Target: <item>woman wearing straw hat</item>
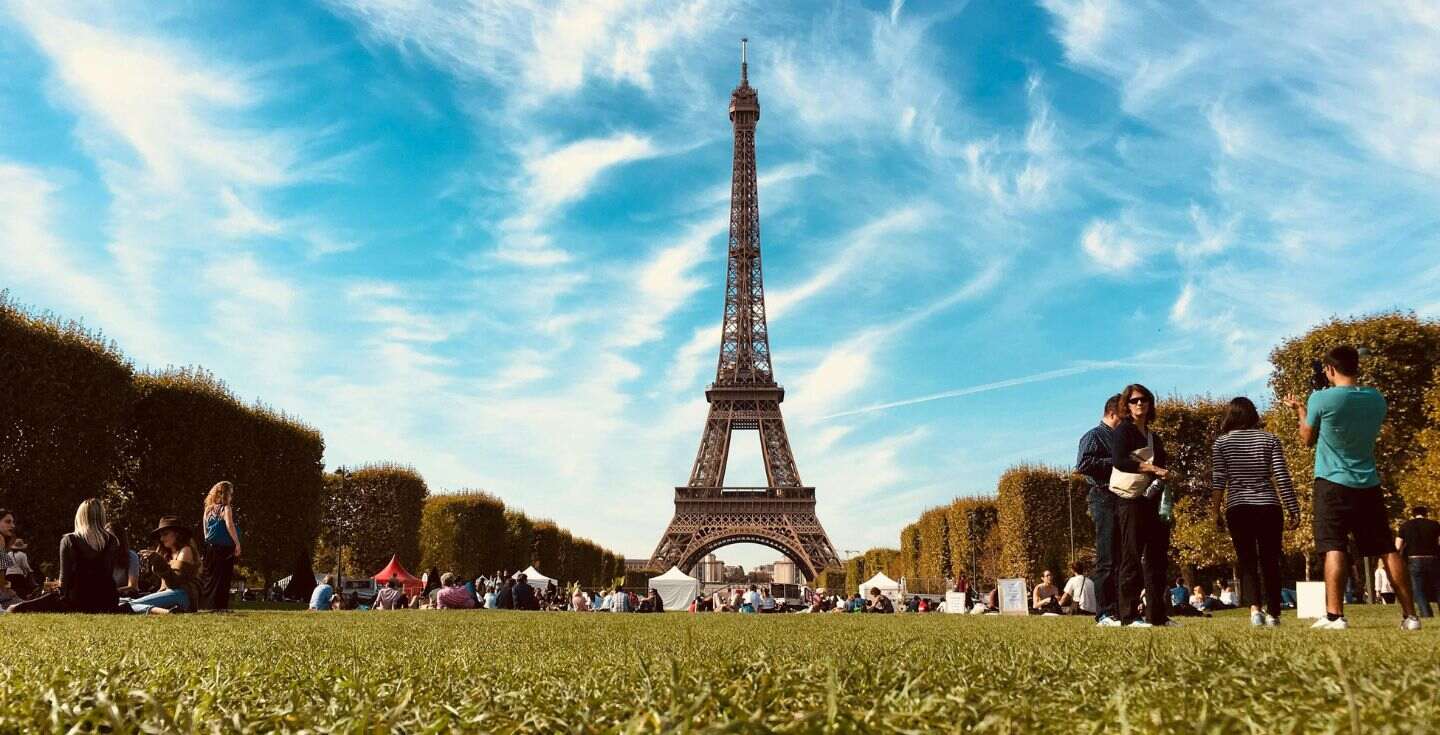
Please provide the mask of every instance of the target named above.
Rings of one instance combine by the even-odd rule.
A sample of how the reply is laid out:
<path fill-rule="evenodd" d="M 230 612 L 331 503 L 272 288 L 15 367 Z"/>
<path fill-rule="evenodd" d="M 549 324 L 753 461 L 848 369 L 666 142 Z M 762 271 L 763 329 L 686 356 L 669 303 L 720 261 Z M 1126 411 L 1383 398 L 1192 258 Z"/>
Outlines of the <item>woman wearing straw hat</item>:
<path fill-rule="evenodd" d="M 148 570 L 158 576 L 162 583 L 159 591 L 136 599 L 126 601 L 134 612 L 163 614 L 175 611 L 194 611 L 199 596 L 197 587 L 199 563 L 199 556 L 190 530 L 182 525 L 176 516 L 161 517 L 157 528 L 151 532 L 151 538 L 158 541 L 155 549 L 141 552 L 142 562 Z"/>

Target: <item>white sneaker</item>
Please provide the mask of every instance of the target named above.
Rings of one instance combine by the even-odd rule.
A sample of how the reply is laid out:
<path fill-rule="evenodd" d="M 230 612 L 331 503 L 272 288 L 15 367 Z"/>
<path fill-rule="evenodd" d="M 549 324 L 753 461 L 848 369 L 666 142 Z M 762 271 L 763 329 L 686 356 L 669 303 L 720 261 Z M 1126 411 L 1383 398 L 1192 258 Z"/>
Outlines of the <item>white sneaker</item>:
<path fill-rule="evenodd" d="M 1421 629 L 1421 623 L 1417 616 L 1407 616 L 1402 622 L 1401 630 L 1410 631 L 1417 631 Z"/>
<path fill-rule="evenodd" d="M 1121 621 L 1108 615 L 1104 615 L 1096 622 L 1096 627 L 1123 627 Z"/>
<path fill-rule="evenodd" d="M 1348 623 L 1344 616 L 1334 620 L 1330 620 L 1326 617 L 1322 617 L 1311 626 L 1312 629 L 1345 630 L 1348 629 Z"/>
<path fill-rule="evenodd" d="M 1125 626 L 1125 627 L 1134 629 L 1135 628 L 1139 628 L 1146 629 L 1156 627 L 1151 624 L 1143 620 L 1136 620 Z"/>
<path fill-rule="evenodd" d="M 1257 611 L 1253 611 L 1250 616 L 1250 622 L 1253 627 L 1263 627 L 1266 623 L 1266 617 L 1264 613 Z"/>
<path fill-rule="evenodd" d="M 1264 617 L 1264 626 L 1273 628 L 1279 627 L 1280 621 L 1278 617 L 1266 614 Z"/>

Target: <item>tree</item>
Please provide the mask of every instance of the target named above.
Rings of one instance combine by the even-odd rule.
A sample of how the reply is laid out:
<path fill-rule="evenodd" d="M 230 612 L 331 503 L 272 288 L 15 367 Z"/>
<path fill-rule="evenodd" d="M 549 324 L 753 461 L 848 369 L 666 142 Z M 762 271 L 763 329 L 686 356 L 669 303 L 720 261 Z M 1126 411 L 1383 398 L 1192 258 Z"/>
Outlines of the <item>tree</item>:
<path fill-rule="evenodd" d="M 1395 486 L 1416 488 L 1421 493 L 1424 485 L 1408 484 L 1401 481 L 1411 464 L 1422 458 L 1426 450 L 1419 436 L 1431 421 L 1426 410 L 1426 395 L 1435 384 L 1440 363 L 1440 321 L 1419 319 L 1413 314 L 1392 312 L 1374 315 L 1331 320 L 1277 346 L 1270 355 L 1274 369 L 1269 384 L 1276 397 L 1293 396 L 1303 398 L 1309 393 L 1312 371 L 1311 362 L 1322 357 L 1330 348 L 1346 343 L 1368 352 L 1361 360 L 1359 383 L 1377 388 L 1385 395 L 1389 407 L 1376 449 L 1377 463 L 1392 514 L 1398 518 L 1404 502 Z M 1297 489 L 1313 485 L 1314 451 L 1299 440 L 1295 413 L 1276 403 L 1266 413 L 1266 428 L 1280 436 Z M 1301 522 L 1286 534 L 1286 551 L 1310 553 L 1313 547 L 1311 492 L 1300 491 Z"/>
<path fill-rule="evenodd" d="M 372 574 L 381 569 L 393 555 L 398 556 L 401 564 L 412 570 L 417 569 L 420 561 L 419 534 L 423 505 L 429 491 L 425 481 L 413 468 L 393 463 L 379 463 L 363 466 L 352 471 L 339 471 L 325 475 L 325 494 L 321 536 L 328 548 L 335 550 L 351 549 L 356 566 Z"/>
<path fill-rule="evenodd" d="M 71 530 L 75 511 L 82 500 L 113 494 L 107 488 L 122 463 L 119 438 L 135 401 L 132 367 L 112 342 L 74 322 L 63 322 L 53 316 L 29 314 L 0 291 L 0 507 L 15 512 L 20 534 L 29 540 L 32 558 L 39 562 L 57 560 L 59 536 Z M 106 497 L 108 509 L 118 517 L 118 498 Z"/>
<path fill-rule="evenodd" d="M 1001 573 L 1038 579 L 1043 570 L 1063 570 L 1067 564 L 1070 546 L 1068 501 L 1073 503 L 1068 472 L 1047 466 L 1024 464 L 1009 468 L 1000 478 L 997 490 L 998 531 L 1001 551 L 1000 561 Z"/>
<path fill-rule="evenodd" d="M 1185 569 L 1233 564 L 1233 546 L 1228 535 L 1216 522 L 1212 503 L 1220 501 L 1219 490 L 1211 490 L 1210 457 L 1214 438 L 1229 403 L 1209 397 L 1172 397 L 1157 402 L 1157 416 L 1152 428 L 1162 436 L 1169 456 L 1169 469 L 1178 473 L 1179 479 L 1169 484 L 1176 496 L 1171 544 L 1173 560 Z"/>

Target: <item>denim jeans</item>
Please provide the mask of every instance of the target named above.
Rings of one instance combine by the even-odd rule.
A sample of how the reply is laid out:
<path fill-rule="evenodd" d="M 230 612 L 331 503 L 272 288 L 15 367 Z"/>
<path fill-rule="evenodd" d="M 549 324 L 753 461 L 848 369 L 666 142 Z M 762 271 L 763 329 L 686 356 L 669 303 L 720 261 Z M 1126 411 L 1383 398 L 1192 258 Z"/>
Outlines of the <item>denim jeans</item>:
<path fill-rule="evenodd" d="M 1440 607 L 1440 571 L 1436 567 L 1436 557 L 1412 557 L 1407 560 L 1412 589 L 1417 612 L 1420 617 L 1433 617 L 1430 608 L 1431 602 Z"/>
<path fill-rule="evenodd" d="M 160 607 L 170 609 L 188 607 L 189 601 L 188 595 L 184 590 L 172 589 L 158 591 L 132 600 L 121 600 L 128 603 L 135 613 L 147 613 L 153 608 Z"/>
<path fill-rule="evenodd" d="M 1116 510 L 1117 496 L 1106 487 L 1093 486 L 1088 493 L 1089 511 L 1095 527 L 1095 548 L 1096 552 L 1095 567 L 1091 575 L 1095 586 L 1097 619 L 1103 616 L 1117 617 L 1118 591 L 1115 570 L 1116 526 Z"/>

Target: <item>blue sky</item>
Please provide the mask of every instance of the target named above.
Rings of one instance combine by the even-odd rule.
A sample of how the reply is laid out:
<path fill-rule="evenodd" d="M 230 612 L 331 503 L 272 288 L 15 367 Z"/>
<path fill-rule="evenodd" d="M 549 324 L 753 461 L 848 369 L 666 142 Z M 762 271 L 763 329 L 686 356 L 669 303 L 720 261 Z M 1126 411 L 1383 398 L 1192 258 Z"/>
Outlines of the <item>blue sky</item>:
<path fill-rule="evenodd" d="M 772 346 L 802 480 L 818 487 L 820 514 L 839 550 L 894 544 L 899 528 L 928 506 L 990 489 L 1005 466 L 1027 460 L 1066 464 L 1105 397 L 1133 379 L 1163 392 L 1264 395 L 1269 348 L 1326 316 L 1399 307 L 1440 317 L 1440 8 L 1425 0 L 1364 3 L 876 2 L 431 2 L 342 0 L 314 5 L 57 3 L 0 3 L 0 281 L 18 300 L 99 326 L 142 366 L 204 364 L 244 395 L 300 416 L 325 432 L 328 466 L 382 459 L 413 463 L 436 490 L 480 487 L 631 556 L 647 556 L 671 514 L 672 488 L 689 477 L 717 352 L 732 135 L 725 106 L 738 76 L 738 38 L 751 38 L 751 79 L 762 100 L 757 144 Z M 731 462 L 731 484 L 762 481 L 757 440 L 743 434 Z M 721 555 L 755 564 L 774 552 L 743 550 Z"/>

